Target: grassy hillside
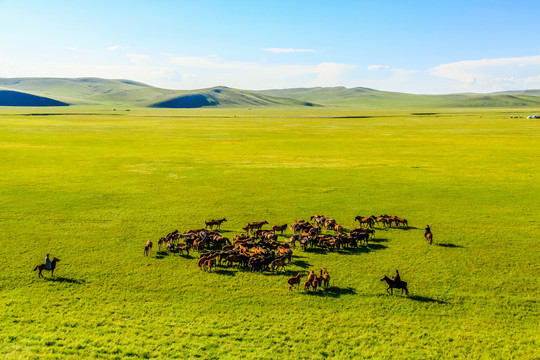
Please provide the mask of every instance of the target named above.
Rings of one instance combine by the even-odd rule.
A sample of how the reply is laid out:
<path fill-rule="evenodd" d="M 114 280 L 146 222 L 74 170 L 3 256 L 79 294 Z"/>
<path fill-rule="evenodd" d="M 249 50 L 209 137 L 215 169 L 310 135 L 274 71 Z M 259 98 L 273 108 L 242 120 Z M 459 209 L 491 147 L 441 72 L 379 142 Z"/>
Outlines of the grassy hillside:
<path fill-rule="evenodd" d="M 175 91 L 160 89 L 144 84 L 127 80 L 111 80 L 95 78 L 82 78 L 74 79 L 52 78 L 26 78 L 4 79 L 0 79 L 0 87 L 26 91 L 38 95 L 50 97 L 56 99 L 75 105 L 100 105 L 104 104 L 108 105 L 127 106 L 146 106 L 151 102 L 164 96 L 168 96 Z"/>
<path fill-rule="evenodd" d="M 168 99 L 155 104 L 150 105 L 151 107 L 164 108 L 195 108 L 209 106 L 234 107 L 254 107 L 263 106 L 267 107 L 294 106 L 298 107 L 305 106 L 317 106 L 315 104 L 285 97 L 278 97 L 265 95 L 253 92 L 235 89 L 231 89 L 226 87 L 215 87 L 215 88 L 192 91 L 185 94 Z"/>
<path fill-rule="evenodd" d="M 232 89 L 221 87 L 191 91 L 170 90 L 153 87 L 145 84 L 126 80 L 111 80 L 95 78 L 65 79 L 45 78 L 18 78 L 14 79 L 0 79 L 0 87 L 28 92 L 41 96 L 45 96 L 60 100 L 75 105 L 103 105 L 117 107 L 169 107 L 173 108 L 184 107 L 188 108 L 206 106 L 235 107 L 270 106 L 278 107 L 283 106 L 314 106 L 295 99 L 279 98 L 243 90 Z"/>
<path fill-rule="evenodd" d="M 25 93 L 16 91 L 4 90 L 0 90 L 0 106 L 22 106 L 27 107 L 46 106 L 44 107 L 53 106 L 68 106 L 69 104 L 63 102 L 48 98 Z"/>
<path fill-rule="evenodd" d="M 538 328 L 540 297 L 538 241 L 540 210 L 539 122 L 523 119 L 509 119 L 506 112 L 469 111 L 414 114 L 407 112 L 309 109 L 301 110 L 268 110 L 208 109 L 194 110 L 134 109 L 130 113 L 82 111 L 60 114 L 11 109 L 0 115 L 0 243 L 4 265 L 0 274 L 0 357 L 7 359 L 29 358 L 284 359 L 318 359 L 387 358 L 535 359 L 540 358 Z M 208 274 L 196 268 L 198 253 L 182 254 L 153 251 L 148 258 L 142 255 L 146 239 L 156 240 L 170 231 L 204 227 L 204 219 L 227 217 L 222 233 L 231 239 L 247 222 L 264 220 L 279 225 L 320 213 L 333 217 L 348 230 L 356 227 L 354 216 L 386 213 L 409 219 L 410 229 L 376 229 L 375 238 L 368 246 L 336 252 L 296 249 L 285 273 L 256 273 L 226 266 Z M 288 292 L 287 277 L 326 267 L 332 276 L 330 289 L 316 293 Z M 398 270 L 409 284 L 410 296 L 388 295 L 380 278 Z M 48 253 L 61 259 L 54 278 L 39 279 L 32 269 Z M 423 238 L 423 228 L 429 223 L 436 242 L 430 247 Z"/>
<path fill-rule="evenodd" d="M 307 88 L 287 89 L 265 90 L 260 92 L 266 95 L 287 97 L 304 101 L 311 101 L 326 106 L 371 109 L 399 109 L 430 108 L 468 108 L 483 107 L 490 108 L 511 107 L 515 108 L 524 107 L 540 107 L 540 97 L 535 96 L 535 91 L 523 92 L 523 94 L 488 94 L 484 95 L 472 94 L 428 95 L 420 95 L 380 91 L 366 88 L 352 88 L 336 87 L 334 88 Z"/>
<path fill-rule="evenodd" d="M 335 108 L 378 109 L 475 108 L 515 108 L 540 107 L 540 98 L 538 90 L 529 90 L 488 94 L 420 95 L 381 91 L 365 88 L 346 88 L 342 87 L 326 88 L 306 88 L 251 91 L 221 87 L 193 90 L 172 90 L 157 88 L 149 85 L 127 80 L 111 80 L 95 78 L 64 79 L 48 78 L 26 78 L 0 79 L 0 88 L 7 90 L 20 91 L 54 99 L 73 105 L 92 105 L 104 107 L 142 107 L 177 108 L 217 107 L 221 108 L 286 107 L 326 106 Z"/>

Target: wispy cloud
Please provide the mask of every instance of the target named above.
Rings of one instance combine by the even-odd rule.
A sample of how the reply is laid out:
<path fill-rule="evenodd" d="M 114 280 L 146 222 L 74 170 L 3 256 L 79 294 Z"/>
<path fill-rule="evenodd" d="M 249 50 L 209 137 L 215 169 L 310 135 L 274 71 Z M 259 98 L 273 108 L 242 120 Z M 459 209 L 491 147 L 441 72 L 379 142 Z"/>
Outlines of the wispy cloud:
<path fill-rule="evenodd" d="M 328 62 L 310 65 L 284 64 L 274 64 L 250 62 L 241 62 L 227 61 L 215 55 L 202 57 L 186 56 L 170 57 L 170 63 L 175 66 L 180 74 L 188 73 L 190 81 L 195 87 L 208 86 L 219 84 L 248 89 L 263 89 L 302 86 L 333 86 L 342 85 L 347 79 L 346 73 L 356 68 L 356 65 L 333 63 Z M 185 79 L 188 77 L 181 76 Z"/>
<path fill-rule="evenodd" d="M 372 65 L 367 67 L 368 70 L 372 71 L 387 70 L 391 68 L 390 66 L 384 65 Z"/>
<path fill-rule="evenodd" d="M 112 45 L 114 46 L 110 46 L 105 49 L 108 51 L 115 51 L 121 49 L 128 49 L 132 47 L 128 46 L 124 46 L 116 45 Z"/>
<path fill-rule="evenodd" d="M 535 87 L 540 87 L 540 55 L 534 56 L 484 59 L 463 61 L 438 65 L 430 70 L 431 74 L 439 77 L 454 80 L 454 88 L 475 91 L 497 91 L 512 88 L 517 89 Z"/>
<path fill-rule="evenodd" d="M 267 48 L 263 50 L 274 53 L 294 53 L 311 52 L 315 52 L 315 50 L 311 49 L 304 49 L 286 48 Z"/>

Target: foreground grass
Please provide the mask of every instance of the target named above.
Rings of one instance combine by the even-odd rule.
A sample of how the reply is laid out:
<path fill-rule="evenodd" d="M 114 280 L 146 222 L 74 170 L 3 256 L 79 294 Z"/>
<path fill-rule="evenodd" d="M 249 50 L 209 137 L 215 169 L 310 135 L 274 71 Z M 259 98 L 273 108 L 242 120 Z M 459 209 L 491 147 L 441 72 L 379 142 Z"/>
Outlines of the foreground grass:
<path fill-rule="evenodd" d="M 4 265 L 0 278 L 0 354 L 5 358 L 202 358 L 206 359 L 329 358 L 539 358 L 537 327 L 539 316 L 539 168 L 538 123 L 524 119 L 510 119 L 506 112 L 459 112 L 425 115 L 398 112 L 278 111 L 197 111 L 137 110 L 125 114 L 72 109 L 70 115 L 24 115 L 33 111 L 12 109 L 0 116 L 0 235 Z M 197 270 L 195 256 L 157 254 L 142 257 L 142 245 L 171 231 L 202 227 L 205 219 L 226 217 L 225 234 L 232 238 L 246 222 L 266 220 L 273 224 L 288 223 L 320 213 L 333 217 L 346 228 L 353 229 L 355 216 L 386 213 L 408 218 L 411 229 L 378 230 L 373 244 L 354 252 L 330 253 L 296 251 L 286 274 L 253 274 L 233 268 L 207 273 Z M 331 290 L 314 294 L 287 291 L 286 278 L 292 274 L 327 267 L 332 277 Z M 411 291 L 410 297 L 388 296 L 380 279 L 383 274 L 392 275 L 398 268 Z M 48 252 L 62 259 L 54 279 L 38 279 L 32 268 Z M 428 247 L 423 238 L 423 228 L 428 224 L 433 228 L 435 244 Z"/>

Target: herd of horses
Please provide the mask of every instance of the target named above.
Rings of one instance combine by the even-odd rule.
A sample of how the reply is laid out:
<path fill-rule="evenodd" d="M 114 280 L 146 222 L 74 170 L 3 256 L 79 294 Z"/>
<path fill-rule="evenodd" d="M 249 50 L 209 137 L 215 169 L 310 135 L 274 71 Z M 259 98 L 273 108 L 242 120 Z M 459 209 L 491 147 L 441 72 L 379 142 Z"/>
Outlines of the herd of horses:
<path fill-rule="evenodd" d="M 311 270 L 308 275 L 307 279 L 304 283 L 304 290 L 307 291 L 314 290 L 312 291 L 317 291 L 317 287 L 318 288 L 324 287 L 326 290 L 329 286 L 330 280 L 330 276 L 326 268 L 320 270 L 319 274 L 315 276 L 314 270 Z M 299 291 L 301 281 L 302 273 L 298 273 L 296 276 L 290 277 L 287 281 L 289 288 L 289 292 L 296 286 Z"/>
<path fill-rule="evenodd" d="M 291 263 L 293 251 L 298 246 L 305 251 L 314 248 L 327 251 L 337 251 L 354 248 L 363 245 L 367 246 L 370 238 L 374 237 L 376 223 L 385 227 L 408 227 L 407 219 L 386 215 L 364 217 L 356 215 L 355 219 L 360 226 L 346 233 L 345 229 L 332 218 L 321 215 L 312 215 L 309 221 L 299 220 L 290 224 L 274 225 L 269 229 L 263 229 L 264 225 L 269 225 L 268 221 L 251 222 L 242 227 L 243 233 L 234 236 L 232 241 L 221 234 L 221 225 L 226 222 L 226 218 L 205 220 L 205 228 L 193 229 L 180 233 L 177 229 L 156 241 L 161 252 L 162 246 L 165 251 L 189 255 L 191 250 L 199 253 L 197 267 L 204 271 L 210 272 L 220 268 L 235 267 L 254 272 L 276 272 L 285 271 L 287 265 Z M 317 276 L 312 269 L 304 283 L 304 290 L 309 291 L 328 287 L 330 278 L 327 269 L 321 269 Z M 288 278 L 289 291 L 295 287 L 299 290 L 302 274 Z M 147 240 L 144 249 L 144 255 L 148 256 L 153 247 L 152 240 Z M 285 241 L 278 240 L 289 227 L 292 231 L 292 236 Z M 389 289 L 398 288 L 401 284 L 389 284 Z"/>
<path fill-rule="evenodd" d="M 322 215 L 312 215 L 310 221 L 299 220 L 290 224 L 272 225 L 271 230 L 263 229 L 263 225 L 269 225 L 268 221 L 251 222 L 242 227 L 243 233 L 234 236 L 232 241 L 220 233 L 222 223 L 228 221 L 224 218 L 205 221 L 205 228 L 189 230 L 181 234 L 177 229 L 156 241 L 160 252 L 163 246 L 165 251 L 189 255 L 191 250 L 200 253 L 197 268 L 210 273 L 218 267 L 236 267 L 255 272 L 273 272 L 285 271 L 287 265 L 291 263 L 293 251 L 296 247 L 296 242 L 305 252 L 312 247 L 328 251 L 338 251 L 344 249 L 356 248 L 360 245 L 368 245 L 369 239 L 374 237 L 374 224 L 386 227 L 408 227 L 407 219 L 386 215 L 364 217 L 356 215 L 355 220 L 359 222 L 359 227 L 352 230 L 347 234 L 344 228 L 333 219 Z M 325 267 L 315 276 L 314 269 L 310 271 L 304 284 L 304 291 L 311 291 L 329 287 L 330 277 Z M 387 292 L 391 294 L 394 288 L 403 290 L 408 294 L 407 283 L 400 280 L 389 279 L 386 275 L 380 280 L 388 284 Z M 286 280 L 290 291 L 295 287 L 300 290 L 302 272 Z M 59 259 L 53 258 L 50 269 L 43 264 L 35 266 L 34 271 L 39 269 L 39 277 L 43 277 L 42 270 L 51 270 L 53 275 Z M 278 241 L 278 231 L 282 237 L 289 226 L 293 233 L 287 241 L 282 242 Z M 147 240 L 144 249 L 144 255 L 148 257 L 153 247 L 153 241 Z M 425 237 L 432 244 L 432 232 L 426 232 Z"/>

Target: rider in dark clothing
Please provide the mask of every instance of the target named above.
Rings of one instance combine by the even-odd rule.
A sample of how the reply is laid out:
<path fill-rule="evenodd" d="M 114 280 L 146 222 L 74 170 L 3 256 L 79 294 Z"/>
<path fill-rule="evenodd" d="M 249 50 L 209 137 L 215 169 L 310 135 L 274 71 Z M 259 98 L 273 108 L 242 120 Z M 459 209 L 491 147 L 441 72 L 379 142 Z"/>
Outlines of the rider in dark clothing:
<path fill-rule="evenodd" d="M 431 233 L 431 230 L 428 224 L 427 227 L 426 227 L 424 236 L 426 237 L 428 233 Z"/>
<path fill-rule="evenodd" d="M 400 276 L 398 270 L 396 270 L 396 274 L 393 279 L 395 283 L 397 283 L 401 282 Z"/>
<path fill-rule="evenodd" d="M 52 263 L 49 257 L 49 254 L 46 254 L 45 261 L 45 263 L 46 269 L 51 270 L 52 264 Z"/>

